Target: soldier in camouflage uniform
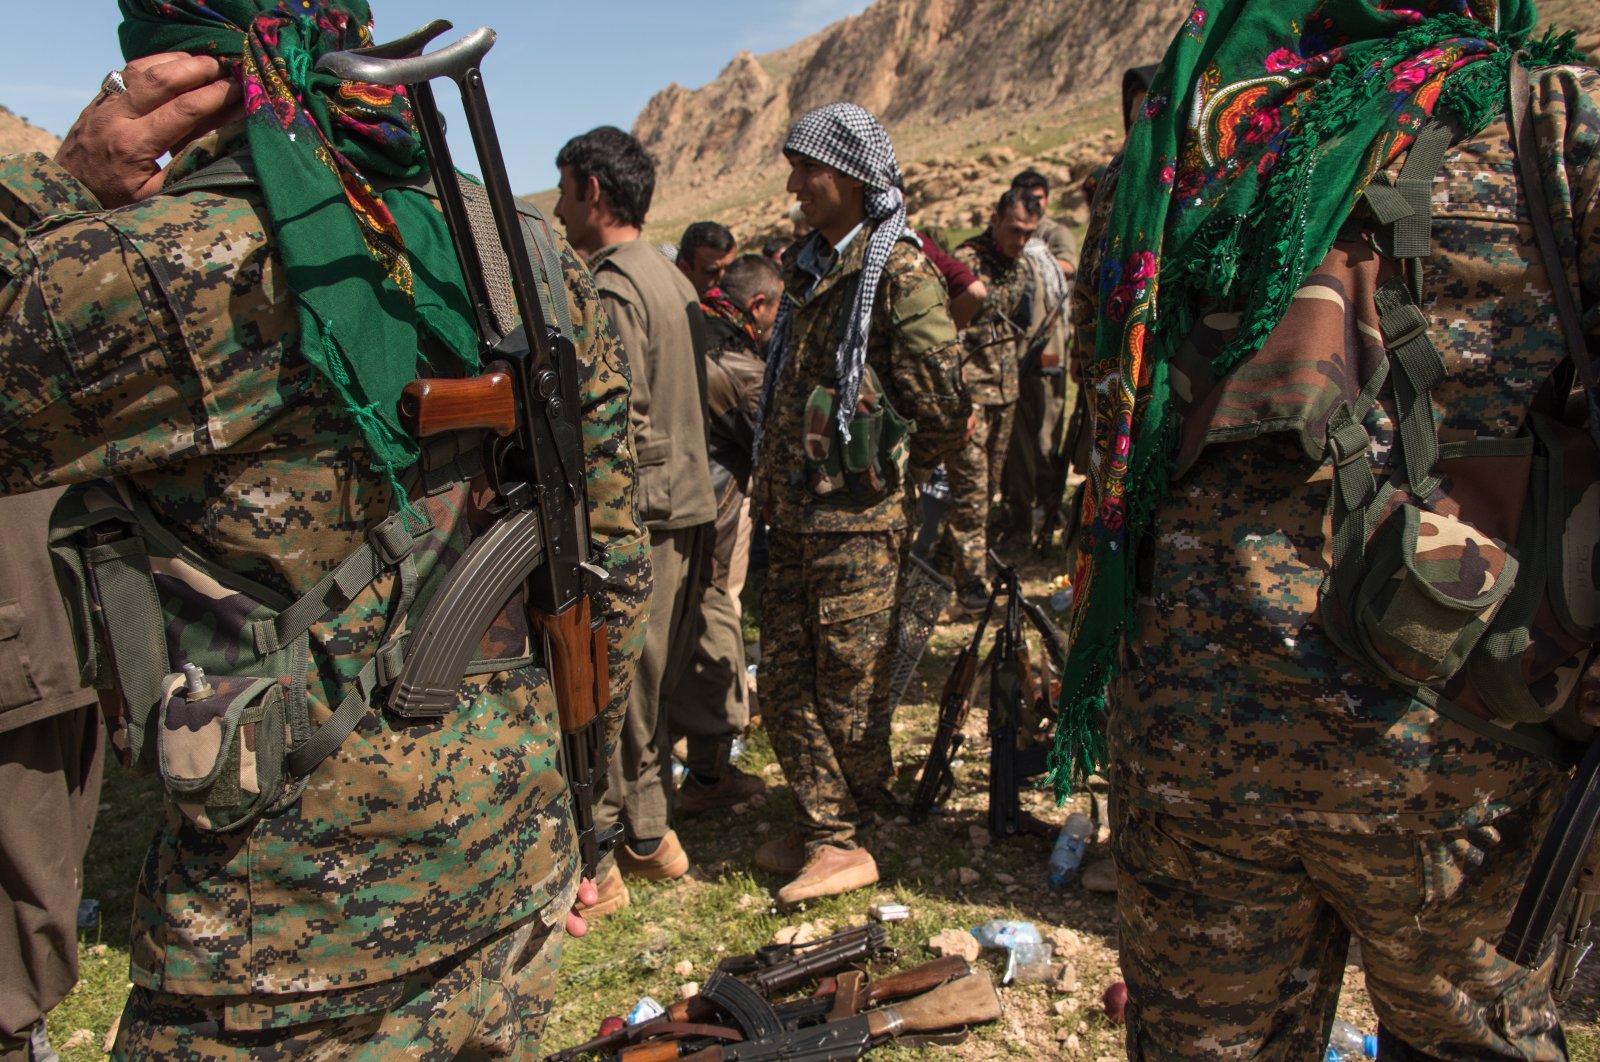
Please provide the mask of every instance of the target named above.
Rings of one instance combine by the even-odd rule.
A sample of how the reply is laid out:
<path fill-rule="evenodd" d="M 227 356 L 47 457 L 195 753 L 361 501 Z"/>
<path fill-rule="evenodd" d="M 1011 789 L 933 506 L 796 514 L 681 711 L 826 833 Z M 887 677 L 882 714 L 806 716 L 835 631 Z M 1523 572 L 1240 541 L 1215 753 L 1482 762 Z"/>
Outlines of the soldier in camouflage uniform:
<path fill-rule="evenodd" d="M 102 93 L 69 135 L 58 165 L 37 154 L 0 160 L 0 484 L 7 492 L 115 476 L 114 490 L 148 508 L 196 564 L 293 600 L 397 509 L 394 484 L 413 486 L 410 504 L 432 522 L 413 552 L 420 609 L 449 565 L 486 526 L 476 488 L 426 456 L 407 468 L 375 469 L 372 443 L 308 353 L 281 232 L 258 184 L 150 195 L 218 157 L 269 165 L 271 144 L 333 134 L 293 108 L 271 47 L 296 35 L 306 55 L 368 43 L 369 15 L 360 0 L 308 7 L 303 19 L 268 14 L 268 2 L 127 3 L 122 39 L 130 55 L 125 94 Z M 137 884 L 131 941 L 132 990 L 113 1055 L 186 1059 L 372 1056 L 536 1058 L 557 964 L 579 880 L 568 793 L 559 769 L 556 706 L 544 669 L 525 662 L 463 680 L 456 709 L 440 721 L 406 724 L 366 698 L 356 727 L 310 774 L 304 790 L 235 832 L 207 832 L 172 797 Z M 648 559 L 633 500 L 627 365 L 588 274 L 535 214 L 560 253 L 566 295 L 576 335 L 592 535 L 607 549 L 612 725 L 621 720 L 648 582 Z M 312 722 L 320 728 L 394 621 L 403 580 L 393 566 L 311 626 L 307 693 Z M 357 99 L 387 131 L 399 174 L 427 172 L 406 113 L 382 87 L 343 84 L 320 74 L 302 76 L 304 97 Z M 166 49 L 244 58 L 245 85 L 273 103 L 181 149 L 162 176 L 154 160 L 198 130 L 172 123 L 172 101 L 220 122 L 238 95 L 237 64 Z M 529 636 L 519 594 L 496 620 L 479 654 L 493 661 L 525 652 Z M 330 320 L 321 338 L 348 353 L 345 383 L 361 379 L 360 332 Z M 178 661 L 210 627 L 211 619 L 167 626 L 168 653 Z M 111 174 L 93 160 L 125 157 L 131 142 L 143 163 Z M 216 592 L 214 583 L 162 586 L 165 596 Z M 367 250 L 357 244 L 344 257 L 354 270 Z M 336 243 L 343 231 L 324 224 L 320 239 Z M 365 156 L 346 143 L 342 160 Z"/>
<path fill-rule="evenodd" d="M 891 773 L 889 689 L 897 600 L 906 543 L 908 499 L 904 453 L 868 454 L 882 489 L 857 495 L 836 485 L 822 470 L 850 424 L 861 433 L 884 402 L 917 425 L 909 441 L 912 464 L 931 469 L 959 443 L 970 406 L 959 382 L 957 344 L 941 279 L 906 228 L 899 173 L 888 137 L 870 114 L 855 105 L 835 104 L 804 115 L 790 131 L 784 148 L 792 169 L 788 187 L 816 232 L 785 253 L 785 297 L 766 364 L 753 499 L 770 529 L 759 690 L 766 729 L 799 806 L 799 830 L 762 847 L 756 862 L 771 872 L 797 876 L 777 894 L 786 904 L 876 882 L 876 864 L 856 836 L 865 815 L 883 803 Z"/>
<path fill-rule="evenodd" d="M 1294 420 L 1290 390 L 1314 391 L 1331 377 L 1353 397 L 1352 366 L 1381 364 L 1386 356 L 1373 292 L 1400 267 L 1370 244 L 1380 230 L 1361 197 L 1323 193 L 1318 202 L 1334 205 L 1332 251 L 1312 254 L 1292 304 L 1234 374 L 1214 371 L 1242 317 L 1231 307 L 1193 307 L 1193 329 L 1178 334 L 1172 366 L 1174 469 L 1144 533 L 1115 538 L 1138 503 L 1102 489 L 1083 526 L 1095 566 L 1080 562 L 1071 683 L 1096 616 L 1093 596 L 1107 578 L 1097 541 L 1126 545 L 1137 605 L 1117 653 L 1122 663 L 1107 722 L 1122 964 L 1129 988 L 1128 1046 L 1130 1059 L 1319 1059 L 1333 1020 L 1351 936 L 1357 938 L 1384 1059 L 1559 1059 L 1567 1056 L 1545 968 L 1520 969 L 1495 951 L 1562 782 L 1552 762 L 1512 742 L 1509 731 L 1461 711 L 1449 714 L 1364 668 L 1330 642 L 1318 602 L 1333 545 L 1328 520 L 1332 459 L 1309 456 L 1304 438 L 1268 424 Z M 1600 329 L 1600 74 L 1571 64 L 1533 71 L 1533 127 L 1565 273 L 1548 280 L 1529 223 L 1504 112 L 1506 54 L 1533 26 L 1526 4 L 1472 5 L 1473 15 L 1517 38 L 1462 42 L 1459 23 L 1434 23 L 1431 4 L 1379 17 L 1376 4 L 1337 2 L 1294 28 L 1276 0 L 1256 12 L 1278 32 L 1240 58 L 1239 84 L 1259 84 L 1262 58 L 1314 101 L 1333 62 L 1318 54 L 1334 38 L 1367 57 L 1348 27 L 1377 35 L 1416 33 L 1398 68 L 1365 75 L 1380 122 L 1417 130 L 1416 100 L 1451 99 L 1452 60 L 1483 46 L 1483 58 L 1463 68 L 1490 77 L 1486 123 L 1448 151 L 1432 187 L 1432 256 L 1419 259 L 1427 331 L 1447 370 L 1432 394 L 1443 440 L 1514 438 L 1566 348 L 1549 304 L 1551 283 L 1573 286 L 1595 351 Z M 1099 437 L 1091 478 L 1107 484 L 1129 466 L 1117 356 L 1094 341 L 1136 319 L 1151 280 L 1177 284 L 1134 239 L 1149 225 L 1117 223 L 1128 202 L 1166 187 L 1190 209 L 1215 202 L 1216 188 L 1199 155 L 1180 155 L 1174 175 L 1166 136 L 1190 148 L 1185 118 L 1231 82 L 1227 66 L 1183 65 L 1200 39 L 1222 65 L 1229 45 L 1205 37 L 1248 25 L 1216 20 L 1222 5 L 1200 4 L 1179 35 L 1130 138 L 1128 160 L 1111 164 L 1085 242 L 1081 284 L 1073 299 L 1074 353 L 1092 390 Z M 1239 118 L 1239 128 L 1282 130 L 1284 138 L 1237 141 L 1241 157 L 1224 160 L 1227 173 L 1269 174 L 1303 132 L 1271 92 Z M 1396 409 L 1387 391 L 1366 421 L 1376 482 L 1395 475 Z M 1406 156 L 1379 139 L 1377 165 L 1395 178 Z M 1148 365 L 1134 400 L 1147 416 Z"/>
<path fill-rule="evenodd" d="M 1031 321 L 1034 270 L 1022 251 L 1037 229 L 1043 210 L 1033 198 L 1013 188 L 1002 195 L 985 231 L 960 245 L 954 254 L 988 289 L 984 304 L 961 337 L 964 350 L 962 379 L 978 411 L 974 431 L 960 451 L 945 460 L 950 482 L 950 509 L 939 555 L 942 565 L 952 573 L 958 596 L 949 609 L 952 616 L 981 610 L 987 598 L 987 561 L 989 513 L 1000 497 L 1002 475 L 1008 451 L 1019 391 L 1018 358 Z"/>

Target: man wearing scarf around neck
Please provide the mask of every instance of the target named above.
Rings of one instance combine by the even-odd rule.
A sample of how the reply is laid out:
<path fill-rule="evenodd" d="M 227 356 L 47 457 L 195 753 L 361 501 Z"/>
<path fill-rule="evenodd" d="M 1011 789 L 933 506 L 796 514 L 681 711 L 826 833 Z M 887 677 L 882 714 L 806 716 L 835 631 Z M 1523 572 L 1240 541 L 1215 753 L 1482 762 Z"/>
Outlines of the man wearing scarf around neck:
<path fill-rule="evenodd" d="M 433 375 L 474 373 L 477 353 L 459 270 L 435 203 L 416 186 L 427 170 L 408 102 L 396 88 L 340 82 L 314 70 L 320 54 L 372 43 L 365 0 L 297 3 L 292 13 L 262 0 L 122 0 L 126 93 L 102 92 L 68 136 L 57 163 L 27 154 L 0 160 L 0 456 L 0 487 L 10 492 L 107 477 L 216 579 L 295 600 L 395 513 L 418 545 L 311 624 L 306 698 L 315 735 L 341 702 L 365 709 L 351 733 L 251 824 L 212 831 L 173 795 L 138 881 L 132 921 L 130 994 L 113 1055 L 118 1058 L 456 1057 L 536 1058 L 564 935 L 584 929 L 568 912 L 580 888 L 553 694 L 542 666 L 530 663 L 520 594 L 496 619 L 476 655 L 505 667 L 463 679 L 456 709 L 434 723 L 400 721 L 354 680 L 407 604 L 427 601 L 447 567 L 488 524 L 470 471 L 431 448 L 425 456 L 395 420 L 395 400 L 426 350 Z M 642 530 L 635 524 L 626 362 L 588 274 L 553 233 L 577 343 L 592 532 L 608 552 L 612 733 L 626 701 L 649 571 Z M 178 577 L 157 577 L 170 658 L 196 642 L 187 624 L 222 639 L 231 597 L 174 620 L 170 600 L 188 600 Z M 255 180 L 155 194 L 218 159 L 231 159 Z M 221 128 L 151 121 L 180 103 Z M 243 88 L 244 115 L 226 113 Z M 208 683 L 234 682 L 218 667 Z"/>
<path fill-rule="evenodd" d="M 776 755 L 800 807 L 796 830 L 761 847 L 756 863 L 767 871 L 796 877 L 777 894 L 784 904 L 865 886 L 877 880 L 877 866 L 856 835 L 868 815 L 885 807 L 891 773 L 889 687 L 901 569 L 907 545 L 909 485 L 902 479 L 880 499 L 858 502 L 845 490 L 818 497 L 807 477 L 808 435 L 839 445 L 862 402 L 884 400 L 917 427 L 909 439 L 911 466 L 928 471 L 960 444 L 970 407 L 958 375 L 958 347 L 941 279 L 906 227 L 901 178 L 889 138 L 875 118 L 857 105 L 840 103 L 809 111 L 790 128 L 784 150 L 792 171 L 787 185 L 814 232 L 784 253 L 784 299 L 768 352 L 757 433 L 753 504 L 768 524 L 770 566 L 764 592 L 759 700 Z M 807 418 L 820 388 L 834 395 L 831 415 Z M 867 394 L 868 365 L 884 393 Z"/>
<path fill-rule="evenodd" d="M 1074 301 L 1075 357 L 1092 397 L 1097 437 L 1086 500 L 1056 770 L 1061 789 L 1104 762 L 1112 785 L 1121 951 L 1131 1059 L 1320 1059 L 1354 936 L 1378 1020 L 1380 1059 L 1565 1059 L 1549 971 L 1517 968 L 1495 952 L 1566 776 L 1506 728 L 1384 677 L 1335 646 L 1320 595 L 1333 553 L 1329 489 L 1340 474 L 1315 422 L 1271 417 L 1291 388 L 1339 388 L 1355 402 L 1359 383 L 1413 341 L 1379 326 L 1380 308 L 1419 269 L 1426 336 L 1443 361 L 1443 377 L 1425 398 L 1437 413 L 1439 444 L 1508 446 L 1567 352 L 1507 127 L 1509 57 L 1525 44 L 1532 83 L 1532 133 L 1561 270 L 1552 283 L 1571 287 L 1590 351 L 1600 349 L 1600 77 L 1557 38 L 1533 39 L 1535 12 L 1527 1 L 1200 0 L 1175 38 L 1096 204 Z M 1431 251 L 1402 266 L 1375 214 L 1431 115 L 1449 114 L 1456 134 L 1419 197 L 1432 205 Z M 1352 458 L 1380 484 L 1426 482 L 1403 463 L 1415 444 L 1388 387 L 1356 429 L 1371 441 Z M 1104 709 L 1106 749 L 1093 735 Z"/>

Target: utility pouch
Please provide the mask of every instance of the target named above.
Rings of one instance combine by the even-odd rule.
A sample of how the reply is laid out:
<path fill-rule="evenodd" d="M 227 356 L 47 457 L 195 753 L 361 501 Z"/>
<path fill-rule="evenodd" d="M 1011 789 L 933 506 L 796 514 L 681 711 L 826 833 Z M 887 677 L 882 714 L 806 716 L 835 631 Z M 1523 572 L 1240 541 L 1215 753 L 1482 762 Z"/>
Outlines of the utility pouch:
<path fill-rule="evenodd" d="M 1368 665 L 1398 682 L 1411 685 L 1440 683 L 1455 674 L 1476 646 L 1513 587 L 1519 563 L 1503 546 L 1463 521 L 1407 503 L 1395 508 L 1367 546 L 1365 574 L 1356 596 L 1355 631 Z"/>
<path fill-rule="evenodd" d="M 251 823 L 280 792 L 285 751 L 291 740 L 285 713 L 285 683 L 268 677 L 209 677 L 200 691 L 188 691 L 184 674 L 167 675 L 160 709 L 159 774 L 171 800 L 195 828 L 210 832 L 223 832 Z"/>
<path fill-rule="evenodd" d="M 915 423 L 900 416 L 887 401 L 874 370 L 866 366 L 848 441 L 841 444 L 836 416 L 838 387 L 824 384 L 814 388 L 806 403 L 804 448 L 806 457 L 805 483 L 812 496 L 819 498 L 847 498 L 855 504 L 873 504 L 892 494 L 904 480 L 908 458 L 907 438 L 915 429 Z"/>
<path fill-rule="evenodd" d="M 313 726 L 306 688 L 312 626 L 344 610 L 379 577 L 392 572 L 401 615 L 418 590 L 417 545 L 434 532 L 431 520 L 392 515 L 369 530 L 366 540 L 296 600 L 211 562 L 177 540 L 146 501 L 120 481 L 102 481 L 68 489 L 51 515 L 50 550 L 74 636 L 84 683 L 118 691 L 125 709 L 109 720 L 112 746 L 122 764 L 159 775 L 167 798 L 197 828 L 212 832 L 235 830 L 297 801 L 312 771 L 343 742 L 368 711 L 373 690 L 403 663 L 404 645 L 397 637 L 377 646 L 357 677 L 343 681 L 343 695 L 328 718 Z"/>

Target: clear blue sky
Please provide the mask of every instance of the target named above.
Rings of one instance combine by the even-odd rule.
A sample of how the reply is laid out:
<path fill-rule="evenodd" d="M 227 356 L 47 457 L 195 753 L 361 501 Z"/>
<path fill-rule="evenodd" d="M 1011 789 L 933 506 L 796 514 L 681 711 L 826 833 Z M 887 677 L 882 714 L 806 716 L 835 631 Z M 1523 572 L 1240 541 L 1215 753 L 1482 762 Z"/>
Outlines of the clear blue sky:
<path fill-rule="evenodd" d="M 784 47 L 844 16 L 864 10 L 869 0 L 580 0 L 555 4 L 547 0 L 371 0 L 379 40 L 395 38 L 436 18 L 448 18 L 462 31 L 489 24 L 500 34 L 485 63 L 484 72 L 514 189 L 523 194 L 555 186 L 554 154 L 569 137 L 603 123 L 627 128 L 654 92 L 672 82 L 695 88 L 712 79 L 737 52 L 746 48 L 758 54 Z M 113 0 L 57 0 L 48 4 L 11 0 L 6 43 L 0 45 L 0 103 L 58 136 L 65 132 L 107 71 L 123 65 L 114 34 L 119 17 Z M 462 168 L 476 170 L 462 119 L 450 120 L 452 151 Z M 453 85 L 438 84 L 441 101 L 456 94 Z"/>

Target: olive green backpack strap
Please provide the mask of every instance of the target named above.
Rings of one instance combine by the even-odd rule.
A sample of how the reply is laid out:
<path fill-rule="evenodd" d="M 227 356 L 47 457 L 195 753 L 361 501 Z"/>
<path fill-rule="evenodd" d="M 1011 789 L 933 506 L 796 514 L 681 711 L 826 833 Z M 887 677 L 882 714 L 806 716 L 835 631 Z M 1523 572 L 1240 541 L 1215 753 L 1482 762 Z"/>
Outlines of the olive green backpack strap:
<path fill-rule="evenodd" d="M 1386 382 L 1394 393 L 1405 482 L 1413 496 L 1427 496 L 1439 483 L 1434 471 L 1438 458 L 1438 415 L 1430 393 L 1445 377 L 1444 360 L 1427 335 L 1428 319 L 1421 309 L 1421 260 L 1432 253 L 1432 183 L 1456 134 L 1454 125 L 1442 114 L 1430 119 L 1416 138 L 1397 179 L 1381 172 L 1363 192 L 1373 216 L 1384 228 L 1376 239 L 1382 251 L 1408 264 L 1408 276 L 1388 281 L 1374 294 L 1381 334 L 1388 357 L 1353 404 L 1341 403 L 1330 417 L 1326 433 L 1328 454 L 1334 464 L 1332 498 L 1332 564 L 1322 595 L 1335 598 L 1347 618 L 1352 614 L 1368 541 L 1386 512 L 1397 486 L 1394 476 L 1380 486 L 1367 459 L 1372 443 L 1364 422 Z M 1325 624 L 1330 637 L 1348 652 L 1353 651 L 1342 623 Z"/>
<path fill-rule="evenodd" d="M 163 696 L 163 682 L 171 669 L 165 635 L 166 623 L 159 602 L 144 541 L 136 535 L 119 534 L 103 526 L 82 532 L 88 537 L 81 552 L 95 611 L 107 620 L 103 624 L 113 673 L 128 710 L 128 735 L 130 748 L 141 750 L 141 763 L 153 756 L 154 742 L 147 739 L 147 729 L 152 725 L 156 706 Z"/>
<path fill-rule="evenodd" d="M 1585 387 L 1589 402 L 1591 434 L 1600 430 L 1600 389 L 1586 343 L 1580 318 L 1567 277 L 1552 224 L 1550 207 L 1538 165 L 1538 147 L 1531 124 L 1532 112 L 1531 90 L 1527 68 L 1520 62 L 1523 52 L 1511 59 L 1509 119 L 1523 192 L 1529 209 L 1531 223 L 1551 288 L 1552 298 L 1568 349 L 1568 353 Z"/>

